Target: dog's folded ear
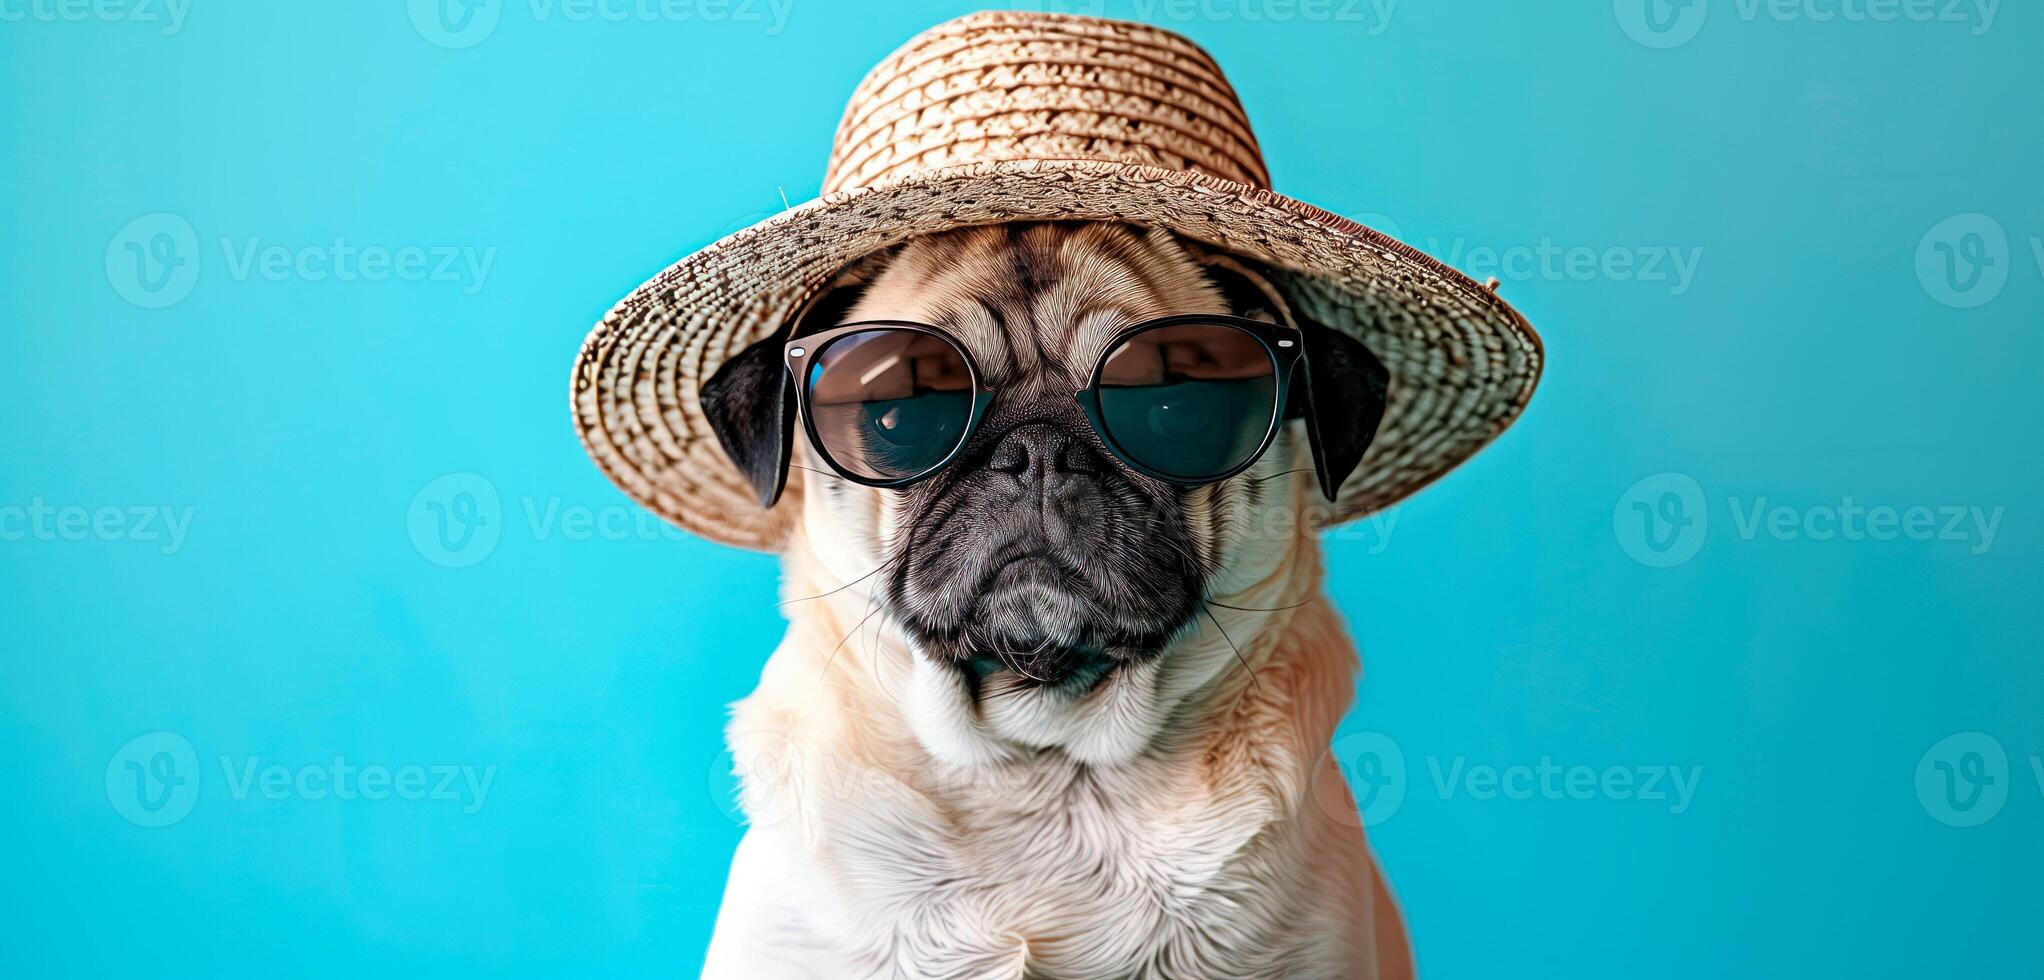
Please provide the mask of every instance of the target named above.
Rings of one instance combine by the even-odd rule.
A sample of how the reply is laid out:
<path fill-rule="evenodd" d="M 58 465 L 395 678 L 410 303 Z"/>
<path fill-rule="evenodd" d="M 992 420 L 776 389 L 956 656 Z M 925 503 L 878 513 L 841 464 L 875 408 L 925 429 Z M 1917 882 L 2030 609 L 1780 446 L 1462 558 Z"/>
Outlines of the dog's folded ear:
<path fill-rule="evenodd" d="M 1342 483 L 1354 472 L 1373 440 L 1386 409 L 1390 378 L 1387 367 L 1358 339 L 1302 316 L 1276 287 L 1272 275 L 1241 260 L 1221 254 L 1201 254 L 1199 260 L 1235 315 L 1295 324 L 1303 332 L 1304 364 L 1292 381 L 1296 393 L 1287 415 L 1304 417 L 1319 484 L 1326 499 L 1337 500 Z"/>
<path fill-rule="evenodd" d="M 795 381 L 783 363 L 783 351 L 788 338 L 833 326 L 852 308 L 863 291 L 865 279 L 840 279 L 809 303 L 779 331 L 724 362 L 700 388 L 700 400 L 710 426 L 729 459 L 752 486 L 762 508 L 772 508 L 783 492 L 789 468 L 797 409 Z"/>
<path fill-rule="evenodd" d="M 1390 379 L 1388 368 L 1361 342 L 1344 332 L 1294 316 L 1303 334 L 1305 353 L 1303 371 L 1305 386 L 1304 416 L 1315 461 L 1316 473 L 1324 496 L 1330 501 L 1337 501 L 1342 484 L 1358 466 L 1374 438 L 1386 410 Z"/>
<path fill-rule="evenodd" d="M 778 333 L 730 358 L 700 387 L 700 399 L 710 426 L 728 457 L 753 488 L 762 508 L 771 508 L 782 494 L 788 470 L 796 409 L 794 385 L 781 359 L 786 334 Z"/>

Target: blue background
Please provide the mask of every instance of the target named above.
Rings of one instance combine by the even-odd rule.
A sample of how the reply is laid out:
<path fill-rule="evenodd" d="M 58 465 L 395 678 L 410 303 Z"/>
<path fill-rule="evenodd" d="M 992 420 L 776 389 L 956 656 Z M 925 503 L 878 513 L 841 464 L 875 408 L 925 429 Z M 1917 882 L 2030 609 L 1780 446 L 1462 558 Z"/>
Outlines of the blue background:
<path fill-rule="evenodd" d="M 793 2 L 675 20 L 589 21 L 511 0 L 487 33 L 429 39 L 399 3 L 194 2 L 181 23 L 77 20 L 8 0 L 0 27 L 0 586 L 0 975 L 669 975 L 697 970 L 736 838 L 719 728 L 779 635 L 774 560 L 663 533 L 596 473 L 568 426 L 568 365 L 586 328 L 631 287 L 690 250 L 816 192 L 841 102 L 864 71 L 910 34 L 972 5 Z M 1212 49 L 1243 94 L 1280 187 L 1489 275 L 1484 252 L 1583 246 L 1639 260 L 1665 247 L 1698 257 L 1693 280 L 1507 265 L 1503 290 L 1545 334 L 1551 366 L 1527 417 L 1477 460 L 1399 509 L 1392 527 L 1329 540 L 1329 590 L 1359 638 L 1369 672 L 1344 733 L 1381 732 L 1405 765 L 1402 805 L 1371 828 L 1429 976 L 2039 976 L 2044 854 L 2044 667 L 2039 660 L 2044 280 L 2031 240 L 2044 234 L 2044 11 L 2013 1 L 1981 23 L 1783 20 L 1716 0 L 1693 38 L 1665 49 L 1636 41 L 1638 4 L 1399 1 L 1388 21 L 1278 3 L 1115 3 L 1106 12 L 1167 23 Z M 495 767 L 484 803 L 233 795 L 221 763 L 322 767 L 339 755 L 351 764 Z M 1540 764 L 1702 768 L 1688 809 L 1618 794 L 1509 800 L 1435 782 L 1435 768 Z M 493 257 L 479 282 L 236 274 L 243 247 L 325 248 L 465 246 Z M 1858 506 L 2003 508 L 1994 536 L 1814 537 L 1848 497 Z M 136 750 L 189 743 L 190 812 L 154 828 L 123 773 Z M 191 519 L 176 548 L 116 522 L 106 532 L 33 528 L 36 502 L 51 508 L 168 508 Z M 125 247 L 187 224 L 188 295 L 150 293 Z M 1998 813 L 1948 803 L 1939 761 L 1996 781 Z M 465 493 L 494 520 L 464 546 L 439 542 L 434 520 Z M 1790 531 L 1742 530 L 1742 515 L 1785 507 Z"/>

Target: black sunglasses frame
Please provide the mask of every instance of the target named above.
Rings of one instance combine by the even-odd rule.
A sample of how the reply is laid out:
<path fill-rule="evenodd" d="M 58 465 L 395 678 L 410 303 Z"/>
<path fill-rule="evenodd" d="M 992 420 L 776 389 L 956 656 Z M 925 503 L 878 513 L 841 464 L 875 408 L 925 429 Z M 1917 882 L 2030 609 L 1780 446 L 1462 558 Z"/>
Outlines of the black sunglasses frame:
<path fill-rule="evenodd" d="M 1135 323 L 1115 333 L 1104 346 L 1085 386 L 1073 394 L 1103 446 L 1123 465 L 1146 476 L 1175 485 L 1193 487 L 1222 482 L 1252 467 L 1269 448 L 1290 413 L 1291 378 L 1304 357 L 1302 333 L 1296 327 L 1222 314 L 1176 314 Z M 805 431 L 813 449 L 836 474 L 852 482 L 881 489 L 901 489 L 934 475 L 952 464 L 968 446 L 997 394 L 963 345 L 936 326 L 905 320 L 869 320 L 844 324 L 786 341 L 782 361 L 790 376 Z M 1103 418 L 1098 399 L 1100 379 L 1111 355 L 1130 338 L 1153 330 L 1184 325 L 1213 325 L 1238 329 L 1258 342 L 1274 368 L 1275 389 L 1269 423 L 1256 449 L 1239 464 L 1217 475 L 1191 479 L 1166 474 L 1133 458 L 1117 443 Z M 814 426 L 808 366 L 834 342 L 847 335 L 879 329 L 903 330 L 933 336 L 954 350 L 965 363 L 974 394 L 968 420 L 956 444 L 941 459 L 913 475 L 892 479 L 876 479 L 856 474 L 839 464 L 819 437 Z"/>

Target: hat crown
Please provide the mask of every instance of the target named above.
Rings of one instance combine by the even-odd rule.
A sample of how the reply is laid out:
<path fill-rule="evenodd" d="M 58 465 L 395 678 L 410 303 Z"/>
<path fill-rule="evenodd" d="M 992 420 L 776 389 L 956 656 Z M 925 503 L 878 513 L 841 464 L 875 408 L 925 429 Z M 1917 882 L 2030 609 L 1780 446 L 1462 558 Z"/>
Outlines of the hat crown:
<path fill-rule="evenodd" d="M 1210 55 L 1179 34 L 1142 24 L 1050 13 L 986 12 L 948 21 L 914 37 L 870 72 L 855 91 L 838 129 L 824 189 L 828 193 L 881 184 L 918 172 L 982 163 L 1024 160 L 1085 160 L 1193 171 L 1256 187 L 1268 187 L 1268 174 L 1239 99 Z"/>

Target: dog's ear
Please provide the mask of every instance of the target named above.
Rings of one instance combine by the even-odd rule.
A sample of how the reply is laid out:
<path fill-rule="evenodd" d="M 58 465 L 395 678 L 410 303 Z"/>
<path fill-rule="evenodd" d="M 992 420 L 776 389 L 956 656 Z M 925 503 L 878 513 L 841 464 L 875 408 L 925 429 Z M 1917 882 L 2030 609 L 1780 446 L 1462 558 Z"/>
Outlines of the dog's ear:
<path fill-rule="evenodd" d="M 1231 256 L 1217 253 L 1196 254 L 1209 280 L 1220 292 L 1231 313 L 1236 316 L 1280 323 L 1285 322 L 1289 314 L 1288 307 L 1266 274 Z"/>
<path fill-rule="evenodd" d="M 1342 484 L 1360 463 L 1377 432 L 1386 409 L 1390 380 L 1388 368 L 1362 343 L 1347 333 L 1295 315 L 1294 320 L 1303 332 L 1305 397 L 1303 410 L 1321 489 L 1327 500 L 1337 501 Z"/>
<path fill-rule="evenodd" d="M 762 507 L 770 509 L 782 494 L 789 466 L 792 434 L 796 411 L 794 387 L 780 359 L 786 335 L 778 332 L 726 361 L 700 388 L 700 400 L 710 426 L 730 460 L 751 485 Z"/>
<path fill-rule="evenodd" d="M 700 388 L 700 401 L 710 426 L 729 459 L 752 486 L 762 508 L 771 508 L 782 494 L 788 474 L 797 409 L 795 384 L 782 361 L 784 345 L 789 338 L 833 326 L 852 308 L 863 291 L 866 277 L 840 277 L 774 334 L 725 361 Z"/>
<path fill-rule="evenodd" d="M 1331 501 L 1338 499 L 1340 487 L 1359 464 L 1373 440 L 1386 409 L 1390 377 L 1387 367 L 1360 341 L 1343 332 L 1303 317 L 1274 285 L 1274 276 L 1241 260 L 1220 253 L 1199 256 L 1209 276 L 1236 315 L 1294 324 L 1302 331 L 1305 356 L 1302 370 L 1294 376 L 1295 395 L 1286 416 L 1304 418 L 1314 459 L 1316 475 L 1324 496 Z"/>

